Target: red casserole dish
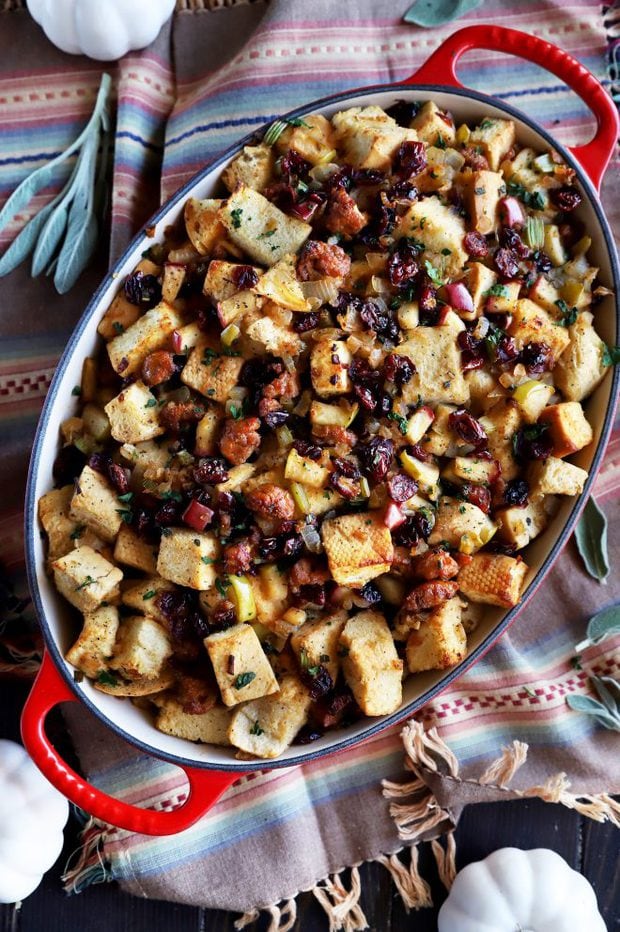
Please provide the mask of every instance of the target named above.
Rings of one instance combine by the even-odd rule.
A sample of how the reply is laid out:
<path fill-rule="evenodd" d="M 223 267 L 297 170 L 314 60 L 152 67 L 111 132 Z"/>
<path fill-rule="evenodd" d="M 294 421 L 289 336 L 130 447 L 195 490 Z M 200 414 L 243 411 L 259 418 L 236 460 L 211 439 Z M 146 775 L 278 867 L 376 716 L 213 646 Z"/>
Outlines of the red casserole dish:
<path fill-rule="evenodd" d="M 141 709 L 94 690 L 90 682 L 75 683 L 71 666 L 63 658 L 72 638 L 67 607 L 46 576 L 44 546 L 39 536 L 36 514 L 37 499 L 48 489 L 58 442 L 58 426 L 69 413 L 71 387 L 78 382 L 82 360 L 97 346 L 96 326 L 117 288 L 120 278 L 132 270 L 145 246 L 153 243 L 143 232 L 137 236 L 93 298 L 77 326 L 59 364 L 44 407 L 33 448 L 26 499 L 26 550 L 30 584 L 46 644 L 44 662 L 22 714 L 22 736 L 29 753 L 49 780 L 73 802 L 100 819 L 129 830 L 154 835 L 173 834 L 190 826 L 214 804 L 226 788 L 251 768 L 233 757 L 230 749 L 195 744 L 158 732 Z M 584 200 L 578 212 L 593 239 L 592 256 L 604 282 L 620 290 L 620 275 L 612 237 L 596 193 L 618 137 L 618 117 L 613 103 L 596 79 L 572 57 L 544 40 L 507 28 L 480 25 L 462 29 L 451 36 L 412 77 L 403 83 L 378 86 L 329 97 L 287 114 L 295 118 L 316 110 L 329 115 L 345 107 L 373 104 L 387 107 L 397 99 L 432 100 L 454 114 L 459 122 L 477 120 L 490 115 L 510 118 L 516 121 L 518 141 L 540 148 L 554 147 L 575 171 Z M 576 457 L 576 463 L 591 473 L 582 496 L 566 501 L 546 532 L 527 548 L 527 561 L 531 568 L 522 602 L 511 611 L 491 610 L 471 636 L 468 658 L 447 673 L 434 671 L 407 680 L 403 704 L 394 714 L 375 720 L 365 719 L 349 729 L 330 733 L 309 747 L 293 746 L 278 760 L 256 762 L 260 770 L 297 765 L 346 748 L 407 717 L 435 697 L 487 651 L 532 596 L 570 536 L 600 464 L 611 430 L 620 373 L 611 371 L 585 405 L 594 430 L 594 442 Z M 186 803 L 170 813 L 141 809 L 107 796 L 89 784 L 62 760 L 46 735 L 45 720 L 51 708 L 64 701 L 80 701 L 117 734 L 145 752 L 184 768 L 191 788 Z M 592 142 L 566 151 L 547 132 L 518 111 L 487 96 L 463 88 L 454 72 L 460 55 L 473 48 L 496 49 L 523 57 L 550 70 L 580 96 L 596 118 L 597 128 Z M 156 230 L 155 240 L 163 238 L 164 230 L 179 215 L 188 196 L 208 197 L 223 168 L 249 140 L 243 140 L 178 192 L 146 226 Z M 615 298 L 607 297 L 608 313 L 598 313 L 597 329 L 608 344 L 618 342 L 618 314 L 611 313 Z"/>

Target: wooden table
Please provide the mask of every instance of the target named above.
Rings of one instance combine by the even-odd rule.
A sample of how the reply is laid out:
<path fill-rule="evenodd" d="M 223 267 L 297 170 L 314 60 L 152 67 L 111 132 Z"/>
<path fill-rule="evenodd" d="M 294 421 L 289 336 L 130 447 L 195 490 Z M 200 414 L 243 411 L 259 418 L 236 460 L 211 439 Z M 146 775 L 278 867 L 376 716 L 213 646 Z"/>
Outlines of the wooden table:
<path fill-rule="evenodd" d="M 613 826 L 594 823 L 559 805 L 545 804 L 537 799 L 497 804 L 479 805 L 466 810 L 456 833 L 458 866 L 485 856 L 495 849 L 511 845 L 524 848 L 547 847 L 554 849 L 593 883 L 609 932 L 620 930 L 620 872 L 618 855 L 620 835 Z M 114 884 L 92 886 L 79 895 L 67 897 L 62 890 L 59 878 L 66 861 L 77 846 L 78 821 L 72 818 L 65 831 L 65 847 L 58 861 L 45 877 L 41 885 L 18 909 L 13 906 L 0 906 L 0 932 L 174 932 L 232 932 L 235 915 L 169 903 L 138 899 L 125 894 Z M 436 908 L 422 910 L 413 917 L 407 915 L 388 874 L 381 865 L 369 864 L 362 868 L 362 905 L 373 932 L 431 932 L 436 929 Z M 19 740 L 19 711 L 29 688 L 21 683 L 5 682 L 0 710 L 0 736 Z M 298 899 L 298 922 L 294 929 L 304 932 L 326 932 L 327 924 L 323 911 L 311 894 L 302 894 Z M 439 882 L 431 853 L 423 848 L 421 870 L 431 883 L 435 904 L 440 905 L 446 894 Z M 249 928 L 254 931 L 267 929 L 268 923 L 262 920 Z"/>

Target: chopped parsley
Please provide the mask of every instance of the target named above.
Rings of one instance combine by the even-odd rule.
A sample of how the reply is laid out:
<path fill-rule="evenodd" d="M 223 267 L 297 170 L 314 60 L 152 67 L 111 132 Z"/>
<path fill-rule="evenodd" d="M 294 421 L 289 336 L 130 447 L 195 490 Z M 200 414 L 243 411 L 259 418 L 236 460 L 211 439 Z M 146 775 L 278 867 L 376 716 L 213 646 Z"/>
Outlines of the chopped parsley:
<path fill-rule="evenodd" d="M 496 283 L 483 293 L 483 297 L 493 296 L 496 297 L 507 297 L 508 293 L 507 287 L 504 284 Z"/>
<path fill-rule="evenodd" d="M 259 240 L 269 238 L 276 234 L 277 230 L 276 229 L 272 229 L 272 230 L 265 231 L 264 233 L 258 235 L 257 238 Z"/>
<path fill-rule="evenodd" d="M 576 307 L 569 308 L 566 302 L 562 299 L 558 299 L 555 303 L 559 310 L 562 316 L 560 320 L 556 322 L 559 326 L 568 327 L 575 323 L 578 315 L 578 311 Z"/>
<path fill-rule="evenodd" d="M 79 385 L 75 385 L 77 386 L 74 386 L 71 393 L 72 395 L 77 397 L 81 395 L 81 388 Z"/>
<path fill-rule="evenodd" d="M 145 408 L 149 408 L 156 407 L 157 405 L 157 401 L 154 397 L 148 399 L 144 406 Z"/>
<path fill-rule="evenodd" d="M 84 589 L 90 585 L 95 584 L 96 580 L 91 576 L 87 575 L 83 582 L 77 585 L 74 591 L 78 592 Z"/>
<path fill-rule="evenodd" d="M 134 496 L 134 492 L 128 492 L 120 495 L 118 495 L 118 500 L 124 503 L 130 503 Z"/>
<path fill-rule="evenodd" d="M 180 502 L 184 499 L 180 492 L 173 490 L 169 490 L 162 493 L 160 497 L 163 500 L 169 501 L 170 500 Z"/>
<path fill-rule="evenodd" d="M 431 264 L 429 260 L 425 260 L 424 264 L 428 276 L 433 283 L 435 285 L 439 287 L 443 286 L 443 280 L 440 272 Z"/>
<path fill-rule="evenodd" d="M 258 720 L 255 720 L 249 733 L 252 735 L 257 736 L 264 734 L 264 730 L 261 728 Z"/>
<path fill-rule="evenodd" d="M 130 525 L 133 520 L 133 513 L 131 509 L 116 509 L 116 513 L 119 514 L 121 519 L 125 524 Z"/>
<path fill-rule="evenodd" d="M 250 683 L 256 678 L 256 673 L 252 671 L 248 671 L 237 675 L 234 681 L 234 689 L 242 689 Z"/>
<path fill-rule="evenodd" d="M 544 209 L 546 205 L 546 200 L 540 192 L 529 192 L 524 186 L 517 182 L 509 181 L 507 185 L 507 193 L 522 200 L 525 205 L 533 209 L 540 210 Z"/>
<path fill-rule="evenodd" d="M 201 562 L 206 565 L 210 565 L 214 563 L 215 562 L 214 558 L 205 556 L 201 556 Z"/>
<path fill-rule="evenodd" d="M 124 326 L 118 321 L 114 321 L 112 325 L 114 332 L 118 335 L 122 334 L 125 330 Z"/>
<path fill-rule="evenodd" d="M 222 597 L 227 597 L 227 590 L 230 586 L 230 582 L 227 580 L 223 580 L 218 577 L 215 581 L 215 585 L 218 592 Z"/>
<path fill-rule="evenodd" d="M 441 133 L 438 133 L 437 138 L 435 142 L 435 147 L 444 150 L 446 149 L 447 144 L 443 137 Z"/>
<path fill-rule="evenodd" d="M 408 424 L 407 418 L 393 411 L 390 411 L 387 416 L 388 420 L 391 420 L 396 422 L 402 435 L 404 436 L 407 434 Z"/>
<path fill-rule="evenodd" d="M 482 121 L 479 125 L 480 130 L 484 130 L 490 128 L 494 125 L 494 121 L 488 118 L 486 118 L 482 120 Z"/>
<path fill-rule="evenodd" d="M 118 679 L 106 671 L 103 670 L 98 673 L 97 678 L 97 682 L 103 685 L 114 687 L 118 686 Z"/>
<path fill-rule="evenodd" d="M 231 210 L 230 214 L 234 230 L 235 229 L 239 229 L 241 225 L 242 208 L 236 208 Z"/>
<path fill-rule="evenodd" d="M 619 364 L 620 362 L 620 346 L 610 346 L 606 345 L 603 351 L 602 358 L 603 365 L 607 367 Z"/>
<path fill-rule="evenodd" d="M 144 601 L 149 600 L 153 598 L 156 594 L 156 590 L 151 589 L 146 592 L 145 592 L 142 597 Z"/>

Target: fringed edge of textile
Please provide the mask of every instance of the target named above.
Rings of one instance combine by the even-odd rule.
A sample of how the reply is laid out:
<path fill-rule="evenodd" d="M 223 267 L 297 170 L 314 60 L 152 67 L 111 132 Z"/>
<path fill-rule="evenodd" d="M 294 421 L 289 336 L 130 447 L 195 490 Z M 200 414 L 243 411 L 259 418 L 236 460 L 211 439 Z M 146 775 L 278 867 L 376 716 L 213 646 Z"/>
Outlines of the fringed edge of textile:
<path fill-rule="evenodd" d="M 176 7 L 176 12 L 190 12 L 213 11 L 239 6 L 245 6 L 259 2 L 269 2 L 269 0 L 177 0 Z"/>
<path fill-rule="evenodd" d="M 109 882 L 113 879 L 111 870 L 103 855 L 104 845 L 111 826 L 90 816 L 80 834 L 80 845 L 70 856 L 65 866 L 61 879 L 65 893 L 70 894 L 77 894 L 91 885 Z"/>

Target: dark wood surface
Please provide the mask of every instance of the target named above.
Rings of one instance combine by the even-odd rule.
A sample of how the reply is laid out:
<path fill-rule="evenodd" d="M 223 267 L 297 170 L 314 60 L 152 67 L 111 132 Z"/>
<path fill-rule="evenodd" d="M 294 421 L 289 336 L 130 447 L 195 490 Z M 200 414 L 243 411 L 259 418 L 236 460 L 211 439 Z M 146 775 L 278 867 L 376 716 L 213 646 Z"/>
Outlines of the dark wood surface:
<path fill-rule="evenodd" d="M 537 799 L 476 806 L 466 810 L 456 833 L 458 866 L 477 860 L 500 847 L 513 846 L 525 848 L 548 847 L 558 852 L 594 885 L 601 910 L 610 932 L 620 932 L 620 835 L 617 829 L 585 819 L 559 805 L 544 804 Z M 0 932 L 175 932 L 232 932 L 235 915 L 169 903 L 139 899 L 124 894 L 115 883 L 92 886 L 79 895 L 68 897 L 63 893 L 59 878 L 67 859 L 77 846 L 78 823 L 73 817 L 65 830 L 65 847 L 55 866 L 48 872 L 39 888 L 17 909 L 13 906 L 0 906 Z M 438 880 L 431 851 L 422 849 L 421 871 L 431 884 L 436 908 L 422 910 L 413 917 L 407 915 L 388 874 L 381 865 L 371 864 L 362 867 L 362 905 L 371 929 L 377 932 L 434 932 L 438 908 L 446 894 Z M 18 740 L 19 710 L 27 692 L 25 684 L 3 682 L 0 709 L 0 736 Z M 303 932 L 322 932 L 328 928 L 324 912 L 310 893 L 298 897 L 298 921 L 294 929 Z M 251 927 L 251 932 L 264 932 L 269 922 L 262 920 Z"/>

